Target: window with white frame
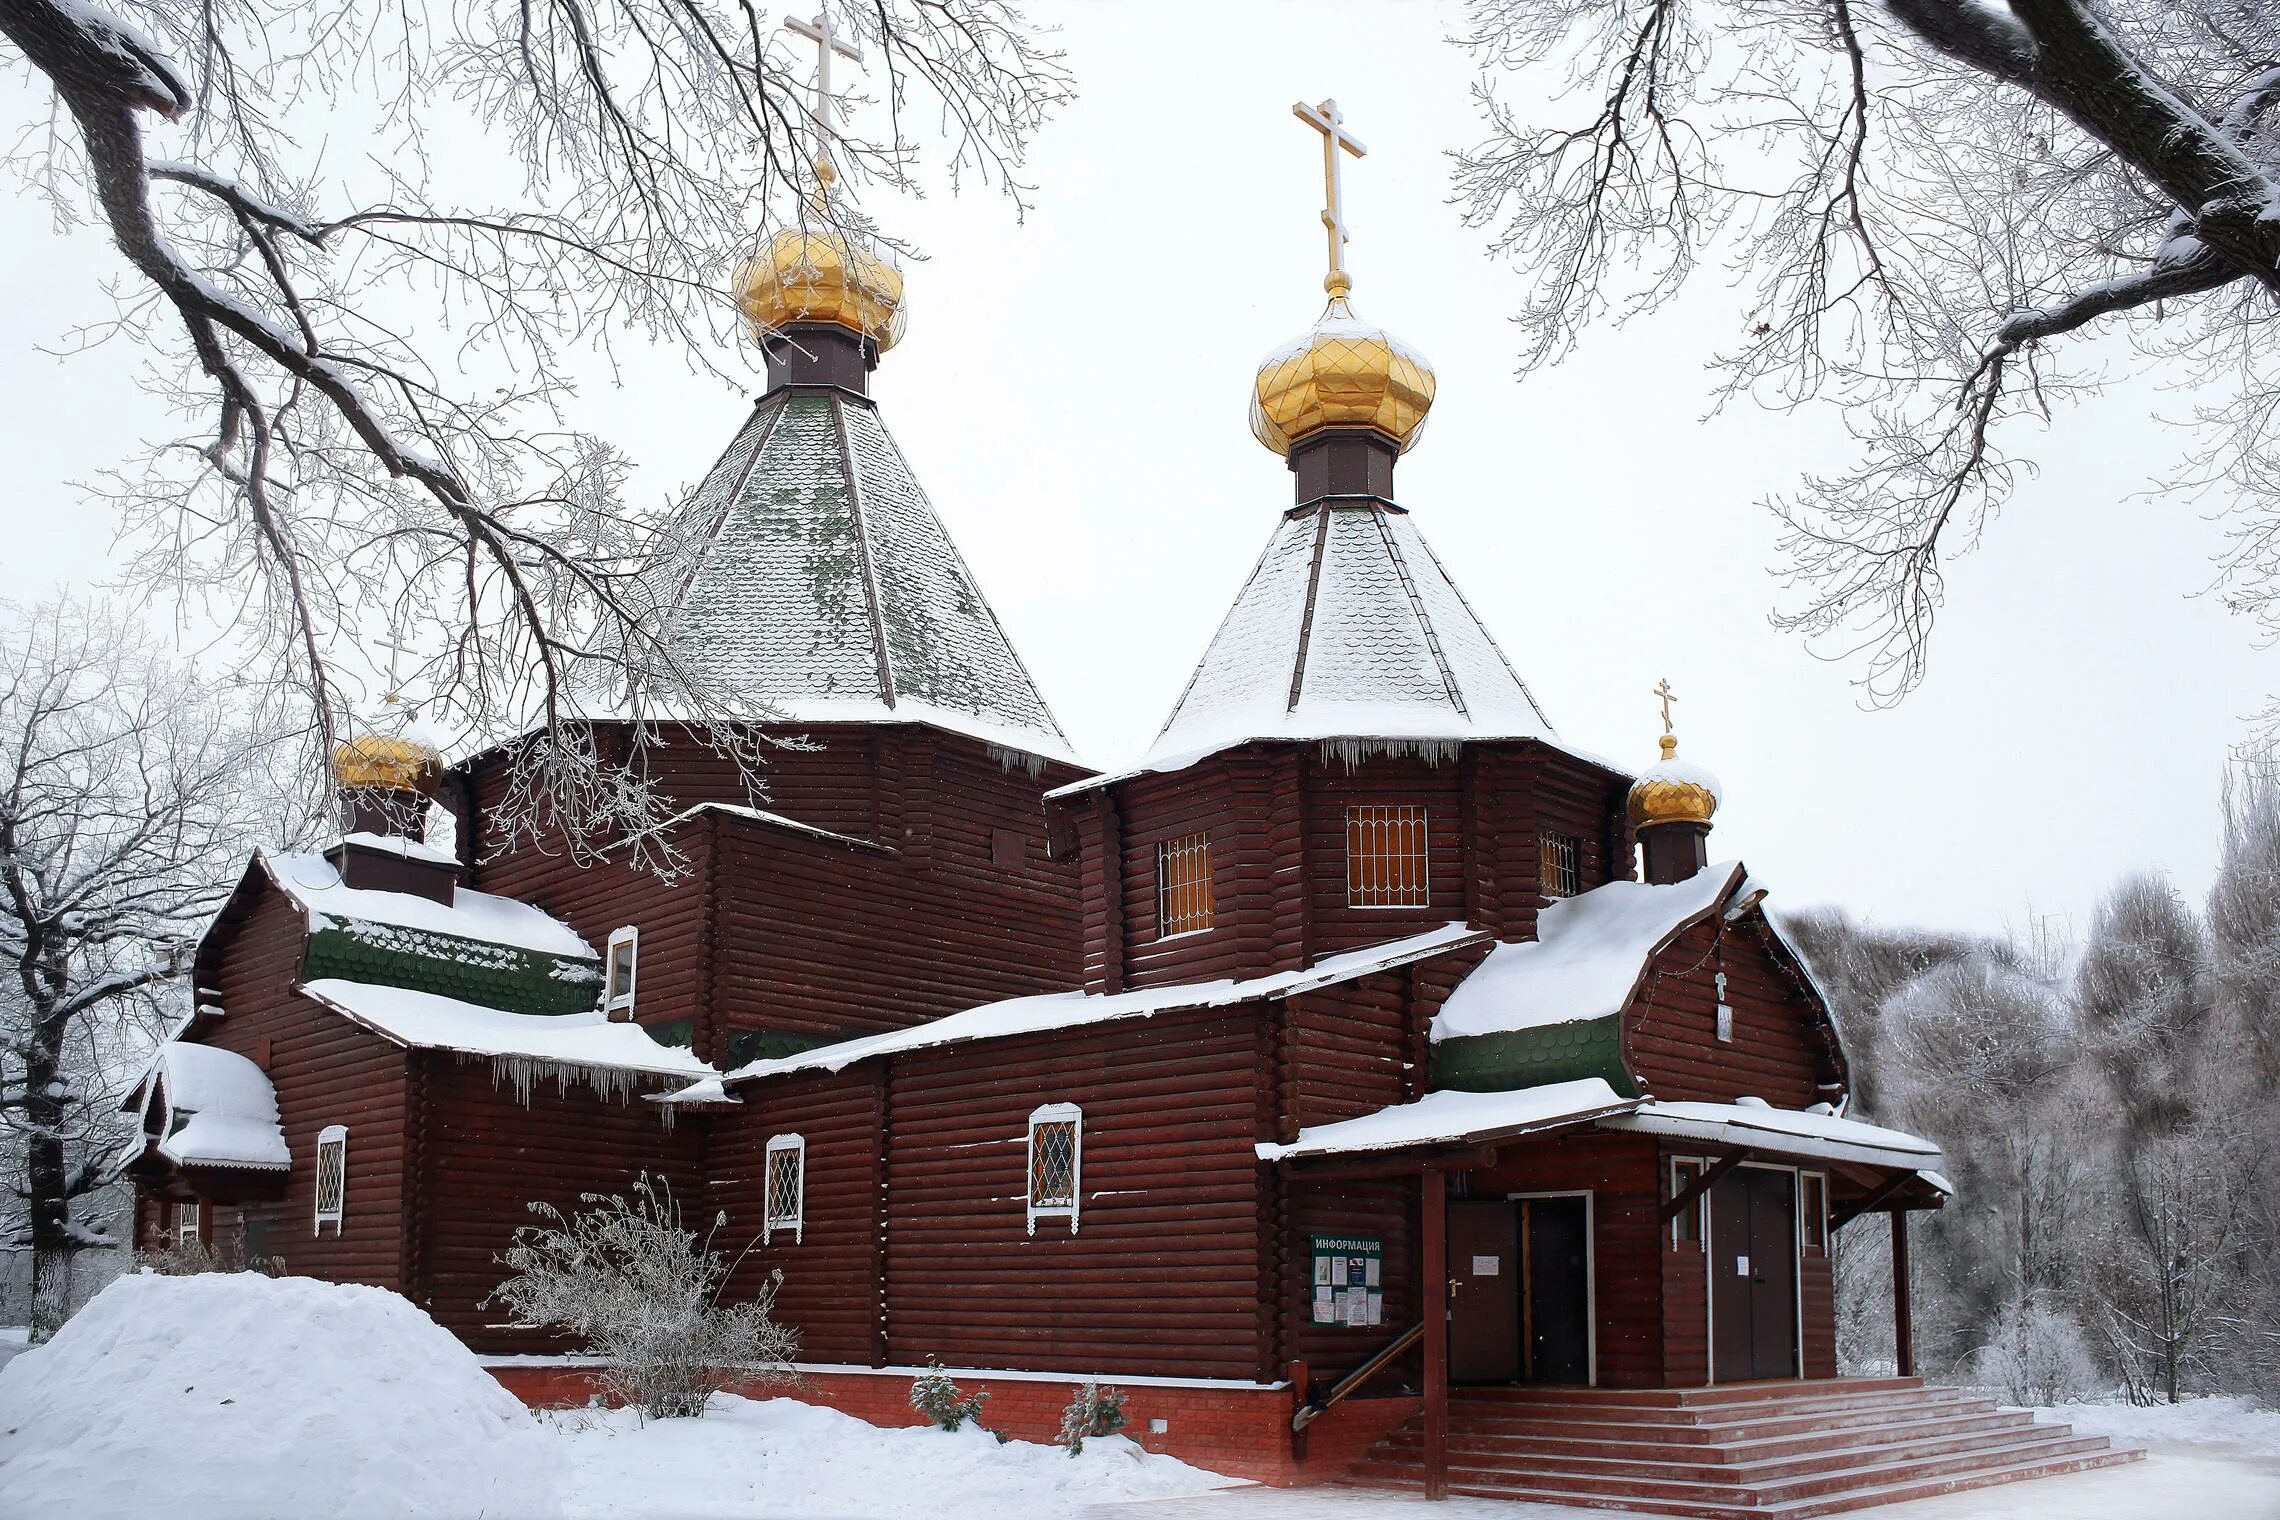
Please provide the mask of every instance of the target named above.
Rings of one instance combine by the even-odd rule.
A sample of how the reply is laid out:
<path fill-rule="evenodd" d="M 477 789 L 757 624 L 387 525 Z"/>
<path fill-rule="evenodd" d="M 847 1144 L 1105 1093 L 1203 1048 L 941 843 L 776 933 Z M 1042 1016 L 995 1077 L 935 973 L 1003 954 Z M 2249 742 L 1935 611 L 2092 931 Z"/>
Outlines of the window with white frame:
<path fill-rule="evenodd" d="M 762 1239 L 769 1242 L 777 1233 L 789 1233 L 796 1245 L 804 1238 L 804 1137 L 797 1134 L 778 1134 L 769 1139 L 766 1151 L 766 1195 Z"/>
<path fill-rule="evenodd" d="M 194 1200 L 175 1205 L 175 1226 L 176 1244 L 183 1249 L 199 1245 L 202 1240 L 200 1213 L 200 1204 Z"/>
<path fill-rule="evenodd" d="M 1672 1218 L 1670 1244 L 1674 1250 L 1700 1253 L 1706 1249 L 1704 1223 L 1707 1194 L 1699 1194 Z M 1673 1158 L 1670 1162 L 1670 1198 L 1676 1200 L 1698 1181 L 1704 1170 L 1704 1161 L 1688 1158 Z"/>
<path fill-rule="evenodd" d="M 604 1005 L 611 1019 L 621 1021 L 633 1018 L 637 961 L 638 929 L 632 925 L 613 930 L 609 938 L 605 969 Z"/>
<path fill-rule="evenodd" d="M 1078 1228 L 1082 1133 L 1081 1108 L 1072 1104 L 1052 1104 L 1039 1107 L 1030 1116 L 1028 1130 L 1028 1232 L 1034 1236 L 1040 1218 L 1067 1218 L 1072 1235 Z"/>
<path fill-rule="evenodd" d="M 1817 1257 L 1827 1255 L 1828 1236 L 1826 1204 L 1827 1186 L 1825 1173 L 1803 1172 L 1800 1176 L 1801 1249 L 1806 1256 Z"/>
<path fill-rule="evenodd" d="M 321 1236 L 327 1223 L 331 1225 L 336 1236 L 341 1232 L 344 1211 L 347 1128 L 334 1124 L 319 1131 L 316 1147 L 315 1234 Z"/>
<path fill-rule="evenodd" d="M 1412 805 L 1352 805 L 1346 809 L 1348 905 L 1357 908 L 1413 908 L 1430 906 L 1427 809 Z"/>
<path fill-rule="evenodd" d="M 1213 921 L 1212 881 L 1208 834 L 1201 832 L 1157 844 L 1159 888 L 1159 938 L 1211 929 Z"/>

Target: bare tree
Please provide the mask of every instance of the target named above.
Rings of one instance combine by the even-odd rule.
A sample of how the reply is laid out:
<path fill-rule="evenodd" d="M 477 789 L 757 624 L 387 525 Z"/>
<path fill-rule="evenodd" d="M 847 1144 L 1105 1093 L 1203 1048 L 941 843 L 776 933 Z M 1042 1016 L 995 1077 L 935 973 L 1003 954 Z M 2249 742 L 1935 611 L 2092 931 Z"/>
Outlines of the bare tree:
<path fill-rule="evenodd" d="M 32 1251 L 33 1333 L 44 1338 L 67 1309 L 71 1260 L 81 1251 L 127 1246 L 79 1207 L 100 1185 L 124 1134 L 117 1108 L 176 1006 L 181 951 L 227 894 L 259 808 L 253 779 L 263 772 L 257 751 L 229 723 L 217 692 L 151 656 L 148 645 L 123 622 L 65 605 L 10 619 L 0 643 L 0 1079 L 0 1152 L 12 1160 L 0 1230 L 10 1247 Z"/>
<path fill-rule="evenodd" d="M 2222 572 L 2227 601 L 2280 632 L 2279 372 L 2269 339 L 2280 282 L 2280 8 L 2244 0 L 1471 0 L 1468 39 L 1490 70 L 1535 69 L 1566 84 L 1584 109 L 1550 126 L 1522 118 L 1487 80 L 1479 88 L 1491 135 L 1459 160 L 1456 188 L 1469 215 L 1535 283 L 1522 315 L 1524 369 L 1555 361 L 1600 318 L 1659 306 L 1711 251 L 1731 254 L 1749 299 L 1734 345 L 1719 358 L 1721 398 L 1747 394 L 1783 408 L 1816 399 L 1841 403 L 1860 446 L 1859 464 L 1780 498 L 1784 571 L 1798 599 L 1780 621 L 1819 643 L 1866 656 L 1863 685 L 1873 701 L 1895 701 L 1921 680 L 1947 562 L 1975 542 L 2027 463 L 2008 442 L 2030 420 L 2103 385 L 2098 360 L 2059 341 L 2092 328 L 2123 332 L 2171 378 L 2209 387 L 2181 485 L 2227 490 L 2238 509 Z"/>
<path fill-rule="evenodd" d="M 652 556 L 651 526 L 622 502 L 625 462 L 603 439 L 563 425 L 563 355 L 637 335 L 712 368 L 736 311 L 722 287 L 757 235 L 791 215 L 853 239 L 871 236 L 848 196 L 812 197 L 811 161 L 828 155 L 844 188 L 918 186 L 921 138 L 940 144 L 939 178 L 988 182 L 1019 199 L 1025 142 L 1071 91 L 1068 75 L 1008 0 L 868 0 L 839 7 L 847 45 L 868 48 L 875 132 L 840 131 L 805 86 L 815 55 L 755 5 L 717 0 L 458 0 L 436 7 L 395 0 L 7 0 L 0 35 L 53 90 L 49 119 L 24 124 L 9 163 L 67 222 L 93 213 L 133 269 L 113 323 L 82 338 L 124 337 L 153 357 L 156 388 L 192 421 L 193 434 L 121 469 L 110 485 L 141 548 L 139 568 L 245 634 L 245 669 L 321 748 L 383 689 L 418 702 L 424 721 L 462 739 L 538 735 L 525 749 L 519 796 L 572 836 L 649 831 L 662 815 L 634 748 L 596 746 L 584 723 L 666 695 L 706 742 L 749 768 L 754 753 L 739 721 L 768 715 L 695 681 L 667 649 L 640 567 Z"/>

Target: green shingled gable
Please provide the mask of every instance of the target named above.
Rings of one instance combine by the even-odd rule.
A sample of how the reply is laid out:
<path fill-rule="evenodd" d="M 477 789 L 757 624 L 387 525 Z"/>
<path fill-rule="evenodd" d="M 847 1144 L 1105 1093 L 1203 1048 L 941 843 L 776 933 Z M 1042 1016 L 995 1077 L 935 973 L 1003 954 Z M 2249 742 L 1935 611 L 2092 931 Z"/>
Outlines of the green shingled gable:
<path fill-rule="evenodd" d="M 1432 1044 L 1429 1073 L 1432 1090 L 1507 1091 L 1584 1078 L 1602 1077 L 1623 1097 L 1637 1097 L 1640 1092 L 1621 1058 L 1620 1015 L 1576 1020 L 1513 1031 L 1440 1040 Z"/>
<path fill-rule="evenodd" d="M 443 933 L 321 914 L 306 939 L 301 976 L 304 981 L 333 978 L 420 991 L 515 1013 L 558 1015 L 590 1011 L 597 1006 L 601 980 L 600 963 L 591 957 L 567 957 Z"/>

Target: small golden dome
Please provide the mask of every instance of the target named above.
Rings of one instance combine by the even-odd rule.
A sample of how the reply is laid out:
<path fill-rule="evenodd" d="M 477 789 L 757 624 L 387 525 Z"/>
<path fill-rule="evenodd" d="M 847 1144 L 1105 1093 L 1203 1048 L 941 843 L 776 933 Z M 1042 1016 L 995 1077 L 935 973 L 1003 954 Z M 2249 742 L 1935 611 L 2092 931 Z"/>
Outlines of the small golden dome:
<path fill-rule="evenodd" d="M 794 322 L 836 323 L 874 341 L 882 353 L 901 338 L 905 325 L 903 276 L 885 250 L 861 247 L 839 230 L 788 228 L 773 235 L 764 248 L 738 265 L 732 286 L 739 308 L 757 338 Z"/>
<path fill-rule="evenodd" d="M 1666 733 L 1660 737 L 1662 759 L 1639 776 L 1628 793 L 1627 813 L 1633 829 L 1671 823 L 1710 824 L 1720 802 L 1721 788 L 1717 778 L 1707 771 L 1675 759 L 1676 736 Z"/>
<path fill-rule="evenodd" d="M 369 733 L 360 735 L 337 748 L 332 759 L 335 780 L 342 789 L 408 792 L 432 798 L 440 788 L 444 768 L 440 752 L 430 745 L 408 737 Z"/>
<path fill-rule="evenodd" d="M 1257 371 L 1251 415 L 1253 433 L 1266 447 L 1286 456 L 1294 443 L 1326 427 L 1366 427 L 1384 434 L 1404 452 L 1414 443 L 1436 391 L 1435 375 L 1424 357 L 1384 330 L 1355 318 L 1345 297 L 1350 284 L 1336 272 L 1326 282 L 1332 297 L 1323 317 L 1309 331 L 1267 356 Z"/>

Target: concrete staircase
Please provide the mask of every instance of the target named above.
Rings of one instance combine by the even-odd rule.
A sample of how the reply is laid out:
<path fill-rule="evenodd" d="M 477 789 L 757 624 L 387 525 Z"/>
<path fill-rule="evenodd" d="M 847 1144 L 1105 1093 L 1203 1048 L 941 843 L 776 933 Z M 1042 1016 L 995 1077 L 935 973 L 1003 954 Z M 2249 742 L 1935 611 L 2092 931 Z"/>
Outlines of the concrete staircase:
<path fill-rule="evenodd" d="M 2033 1414 L 1910 1378 L 1740 1384 L 1684 1391 L 1517 1387 L 1452 1390 L 1449 1449 L 1452 1494 L 1567 1504 L 1717 1520 L 1817 1516 L 2138 1460 L 2144 1453 L 2034 1419 Z M 1421 1416 L 1397 1429 L 1358 1463 L 1349 1483 L 1416 1490 L 1423 1484 Z"/>

